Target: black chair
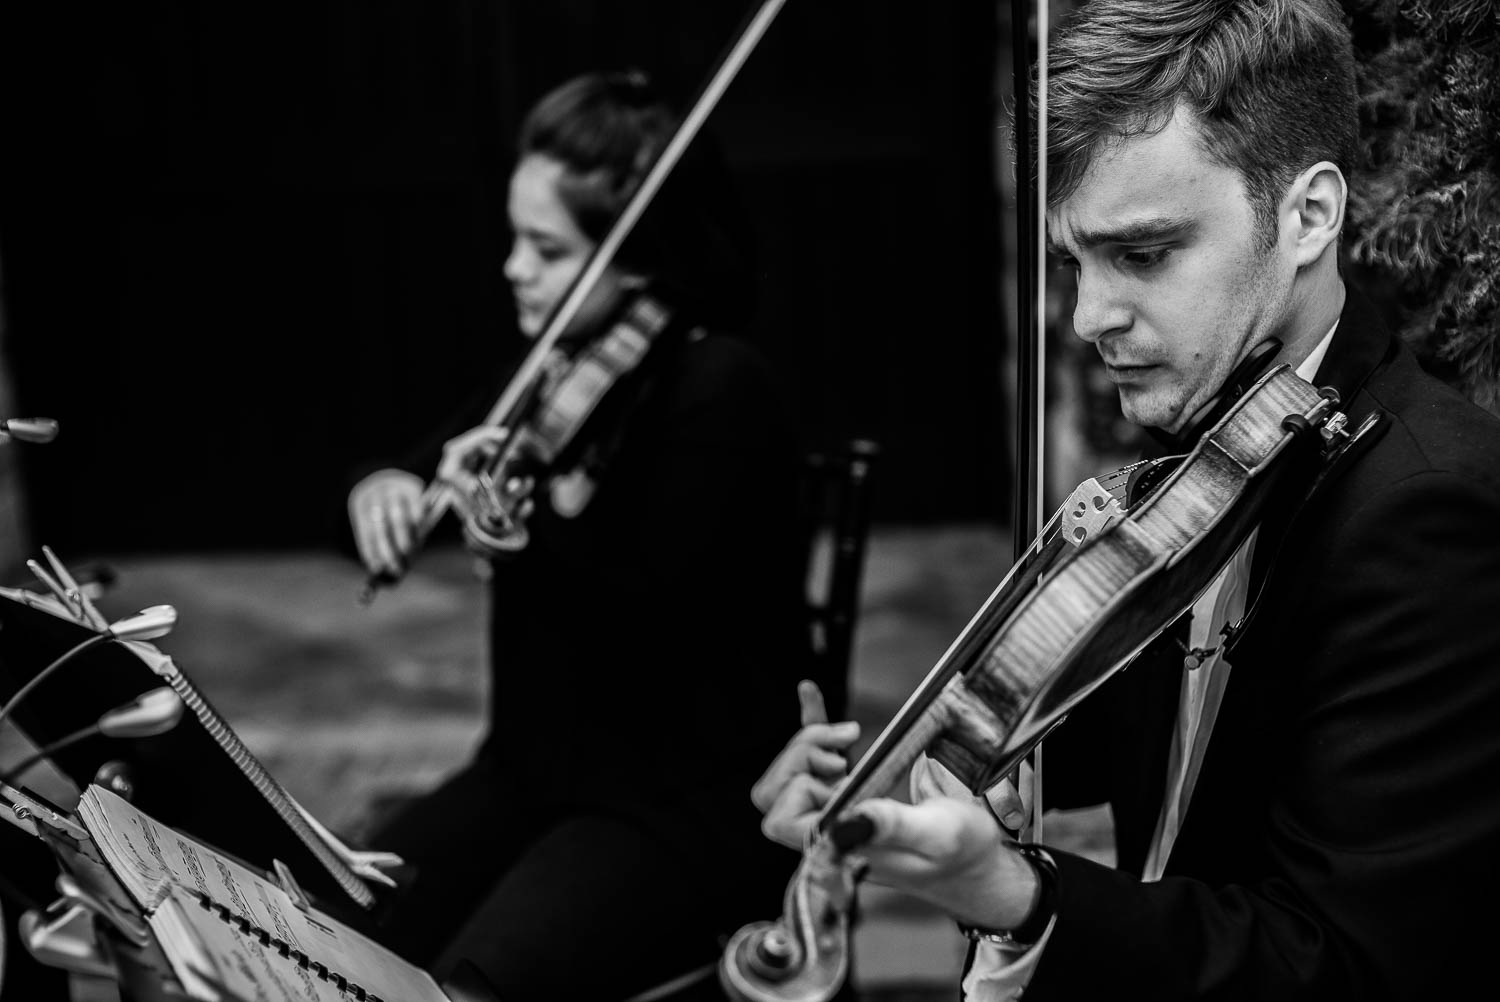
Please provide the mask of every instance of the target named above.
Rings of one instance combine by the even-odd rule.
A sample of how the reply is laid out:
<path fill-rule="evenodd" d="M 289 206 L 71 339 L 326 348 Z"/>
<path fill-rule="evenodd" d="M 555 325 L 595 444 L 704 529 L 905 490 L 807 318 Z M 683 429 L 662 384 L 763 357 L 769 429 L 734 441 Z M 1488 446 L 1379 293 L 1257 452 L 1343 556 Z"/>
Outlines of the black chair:
<path fill-rule="evenodd" d="M 847 717 L 854 631 L 857 619 L 870 524 L 874 464 L 881 450 L 874 441 L 855 437 L 835 449 L 812 451 L 805 455 L 801 491 L 802 528 L 807 552 L 806 579 L 809 584 L 807 609 L 815 678 L 824 694 L 831 720 Z"/>

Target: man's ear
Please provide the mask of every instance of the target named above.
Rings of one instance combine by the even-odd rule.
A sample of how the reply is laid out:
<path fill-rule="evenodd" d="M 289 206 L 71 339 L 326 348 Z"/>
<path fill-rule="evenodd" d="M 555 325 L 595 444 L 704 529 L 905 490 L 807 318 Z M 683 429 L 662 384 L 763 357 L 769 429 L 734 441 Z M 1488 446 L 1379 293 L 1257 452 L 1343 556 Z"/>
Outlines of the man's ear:
<path fill-rule="evenodd" d="M 1283 205 L 1283 216 L 1293 233 L 1295 265 L 1300 268 L 1310 265 L 1319 259 L 1328 247 L 1336 243 L 1342 229 L 1347 195 L 1347 184 L 1339 168 L 1331 162 L 1322 161 L 1305 170 L 1292 184 Z"/>

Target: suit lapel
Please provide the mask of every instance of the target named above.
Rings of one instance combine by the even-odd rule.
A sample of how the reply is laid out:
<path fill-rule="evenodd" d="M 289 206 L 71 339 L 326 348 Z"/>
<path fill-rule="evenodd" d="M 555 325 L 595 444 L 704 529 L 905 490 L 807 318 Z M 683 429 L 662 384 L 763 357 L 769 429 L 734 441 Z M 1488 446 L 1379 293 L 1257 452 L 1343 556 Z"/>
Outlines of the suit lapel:
<path fill-rule="evenodd" d="M 1245 771 L 1246 757 L 1235 751 L 1255 744 L 1266 680 L 1256 652 L 1257 638 L 1267 623 L 1262 619 L 1235 649 L 1221 707 L 1205 753 L 1193 802 L 1186 813 L 1167 873 L 1176 872 L 1180 866 L 1212 870 L 1213 858 L 1236 852 L 1224 842 L 1241 837 L 1232 824 L 1219 823 L 1221 815 L 1235 811 L 1240 798 L 1233 791 L 1248 795 L 1255 782 L 1255 770 Z M 1397 343 L 1368 301 L 1356 289 L 1349 287 L 1339 326 L 1313 382 L 1320 387 L 1332 387 L 1339 392 L 1339 408 L 1347 414 L 1353 428 L 1372 407 L 1367 399 L 1357 399 L 1371 375 L 1389 359 Z M 1283 549 L 1282 539 L 1295 548 L 1293 521 L 1299 509 L 1299 498 L 1274 498 L 1259 527 L 1249 583 L 1247 606 L 1255 600 Z M 1206 833 L 1213 843 L 1196 846 L 1195 834 Z M 1196 853 L 1200 858 L 1186 863 Z"/>

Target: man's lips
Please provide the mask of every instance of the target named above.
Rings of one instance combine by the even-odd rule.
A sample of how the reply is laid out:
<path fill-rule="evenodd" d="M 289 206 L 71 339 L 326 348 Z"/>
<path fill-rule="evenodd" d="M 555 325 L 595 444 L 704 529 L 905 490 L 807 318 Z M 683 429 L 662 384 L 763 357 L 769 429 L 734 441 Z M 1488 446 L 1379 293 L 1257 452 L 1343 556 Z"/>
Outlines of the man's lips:
<path fill-rule="evenodd" d="M 1104 365 L 1109 378 L 1116 383 L 1133 381 L 1143 378 L 1158 368 L 1157 364 L 1147 363 L 1113 362 L 1105 361 Z"/>

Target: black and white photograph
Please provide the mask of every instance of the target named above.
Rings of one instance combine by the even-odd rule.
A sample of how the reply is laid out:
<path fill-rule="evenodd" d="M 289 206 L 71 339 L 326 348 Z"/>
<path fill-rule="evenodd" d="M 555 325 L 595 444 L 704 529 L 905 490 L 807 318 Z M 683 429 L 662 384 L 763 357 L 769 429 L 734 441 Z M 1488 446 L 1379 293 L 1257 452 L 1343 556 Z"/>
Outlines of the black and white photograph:
<path fill-rule="evenodd" d="M 1482 995 L 1500 902 L 1500 8 L 1498 0 L 716 0 L 311 0 L 250 5 L 151 0 L 143 4 L 9 4 L 0 13 L 0 991 L 2 1002 L 1034 1002 L 1383 1002 Z"/>

